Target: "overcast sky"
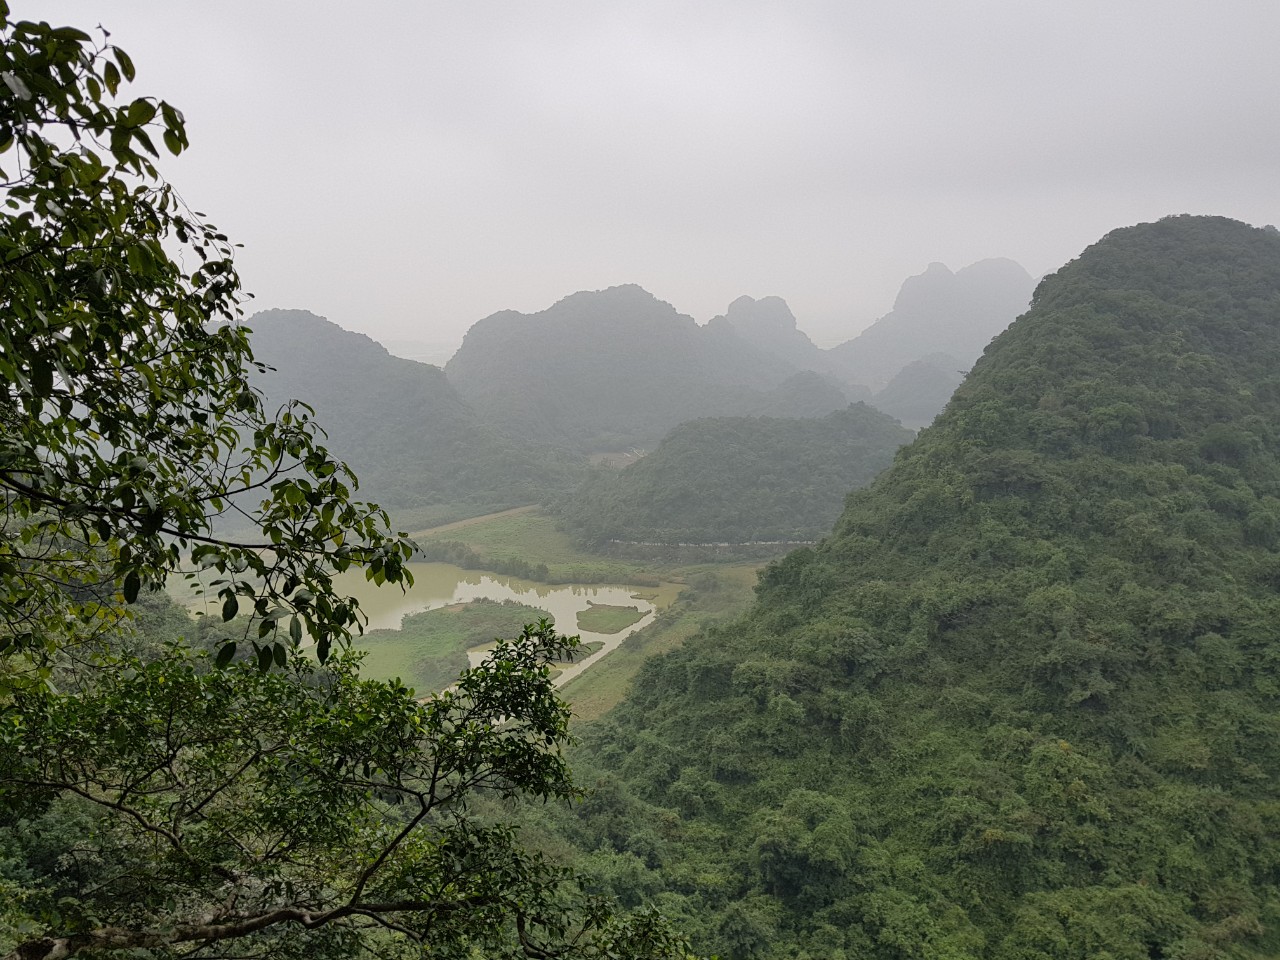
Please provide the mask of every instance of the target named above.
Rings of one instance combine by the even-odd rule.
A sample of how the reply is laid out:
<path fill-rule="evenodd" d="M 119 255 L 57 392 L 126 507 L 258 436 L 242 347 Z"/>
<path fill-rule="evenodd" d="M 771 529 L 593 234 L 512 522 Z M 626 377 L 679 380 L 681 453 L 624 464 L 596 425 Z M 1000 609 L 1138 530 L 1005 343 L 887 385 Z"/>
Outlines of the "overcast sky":
<path fill-rule="evenodd" d="M 139 67 L 134 93 L 162 95 L 186 114 L 193 150 L 163 168 L 190 204 L 245 246 L 238 263 L 255 308 L 302 307 L 380 339 L 459 340 L 470 323 L 502 308 L 533 312 L 572 292 L 634 281 L 704 323 L 740 294 L 784 296 L 805 331 L 824 344 L 847 338 L 890 308 L 900 281 L 937 260 L 955 269 L 990 256 L 1011 256 L 1036 275 L 1055 269 L 1113 227 L 1182 212 L 1223 214 L 1258 224 L 1280 221 L 1280 3 L 1275 0 L 831 0 L 742 0 L 351 2 L 320 0 L 11 0 L 13 16 L 106 27 Z"/>

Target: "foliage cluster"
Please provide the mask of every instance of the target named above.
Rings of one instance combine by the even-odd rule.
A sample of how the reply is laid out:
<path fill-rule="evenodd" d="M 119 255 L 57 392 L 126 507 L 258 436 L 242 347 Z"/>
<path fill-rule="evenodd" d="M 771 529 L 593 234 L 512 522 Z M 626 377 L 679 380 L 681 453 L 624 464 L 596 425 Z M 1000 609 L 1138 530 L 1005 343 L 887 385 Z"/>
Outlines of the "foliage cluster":
<path fill-rule="evenodd" d="M 601 886 L 628 901 L 651 900 L 686 922 L 701 943 L 734 958 L 1081 960 L 1092 957 L 1262 960 L 1280 952 L 1280 645 L 1280 379 L 1280 236 L 1223 219 L 1180 217 L 1115 231 L 1040 285 L 1031 311 L 993 343 L 946 410 L 870 489 L 854 494 L 830 538 L 768 567 L 754 609 L 736 624 L 708 631 L 643 670 L 628 702 L 590 732 L 586 751 L 598 785 L 582 819 L 567 827 Z"/>
<path fill-rule="evenodd" d="M 239 286 L 226 236 L 188 209 L 155 171 L 153 134 L 175 155 L 188 145 L 182 115 L 167 102 L 143 98 L 117 104 L 117 92 L 135 73 L 128 55 L 73 28 L 12 22 L 0 6 L 6 41 L 0 55 L 0 153 L 5 200 L 0 215 L 0 451 L 0 580 L 0 651 L 11 653 L 0 667 L 0 688 L 48 678 L 52 660 L 71 643 L 91 643 L 112 612 L 115 594 L 129 601 L 188 561 L 219 576 L 214 583 L 231 615 L 242 600 L 254 608 L 259 633 L 249 639 L 262 657 L 283 661 L 288 640 L 305 632 L 316 639 L 322 657 L 358 623 L 358 610 L 332 593 L 331 570 L 361 563 L 380 581 L 399 581 L 411 546 L 388 535 L 385 513 L 350 498 L 354 478 L 318 441 L 307 407 L 290 403 L 270 417 L 246 379 L 253 362 L 245 331 L 237 325 Z M 212 517 L 235 510 L 246 514 L 257 534 L 254 542 L 231 543 L 212 536 Z M 177 244 L 193 268 L 166 248 Z"/>

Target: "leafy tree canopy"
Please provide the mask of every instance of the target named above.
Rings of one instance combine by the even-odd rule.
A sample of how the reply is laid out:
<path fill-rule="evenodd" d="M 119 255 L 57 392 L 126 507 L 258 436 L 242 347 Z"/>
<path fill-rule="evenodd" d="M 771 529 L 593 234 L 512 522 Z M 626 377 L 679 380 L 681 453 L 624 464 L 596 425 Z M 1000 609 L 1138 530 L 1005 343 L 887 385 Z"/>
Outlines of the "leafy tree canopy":
<path fill-rule="evenodd" d="M 911 433 L 890 417 L 860 403 L 818 418 L 727 417 L 692 420 L 673 429 L 650 454 L 618 472 L 600 472 L 561 505 L 560 512 L 571 529 L 583 539 L 597 543 L 613 540 L 661 544 L 808 540 L 820 538 L 831 528 L 850 490 L 864 486 L 891 462 L 895 451 L 911 438 Z"/>
<path fill-rule="evenodd" d="M 603 900 L 583 898 L 573 876 L 516 843 L 514 830 L 471 813 L 481 797 L 567 799 L 576 794 L 561 755 L 568 713 L 550 684 L 549 665 L 575 644 L 542 624 L 499 646 L 483 670 L 465 672 L 451 691 L 420 703 L 403 686 L 362 680 L 345 643 L 360 625 L 358 605 L 334 592 L 332 574 L 356 563 L 378 584 L 405 582 L 412 544 L 391 534 L 381 510 L 352 499 L 356 479 L 323 448 L 307 407 L 291 403 L 270 416 L 247 378 L 255 363 L 238 316 L 241 293 L 228 239 L 183 203 L 154 167 L 160 148 L 179 155 L 188 146 L 182 114 L 164 101 L 123 97 L 135 68 L 123 50 L 75 28 L 14 20 L 0 0 L 0 649 L 0 957 L 31 960 L 145 951 L 147 956 L 392 956 L 659 957 L 683 955 L 681 942 L 654 913 L 615 918 Z M 223 625 L 197 627 L 153 591 L 180 572 L 219 595 Z M 258 534 L 242 542 L 221 538 L 213 521 L 228 511 L 242 511 Z"/>
<path fill-rule="evenodd" d="M 377 581 L 400 581 L 411 545 L 389 536 L 382 511 L 350 499 L 354 477 L 319 444 L 307 407 L 292 403 L 270 417 L 245 377 L 253 362 L 245 328 L 237 324 L 241 290 L 227 238 L 190 209 L 155 170 L 156 139 L 175 155 L 188 146 L 181 113 L 167 102 L 119 95 L 135 71 L 127 54 L 74 28 L 10 21 L 4 12 L 5 41 L 0 57 L 0 175 L 6 187 L 0 221 L 0 419 L 0 487 L 6 494 L 0 557 L 0 608 L 7 628 L 0 649 L 12 649 L 2 682 L 12 683 L 27 663 L 47 676 L 49 655 L 60 645 L 92 636 L 118 593 L 129 601 L 190 561 L 220 594 L 230 619 L 242 599 L 254 609 L 260 638 L 314 636 L 322 656 L 358 622 L 356 605 L 333 596 L 328 570 L 360 562 Z M 246 502 L 259 536 L 253 542 L 229 543 L 212 535 L 213 518 Z M 278 640 L 261 654 L 283 661 L 285 645 Z"/>

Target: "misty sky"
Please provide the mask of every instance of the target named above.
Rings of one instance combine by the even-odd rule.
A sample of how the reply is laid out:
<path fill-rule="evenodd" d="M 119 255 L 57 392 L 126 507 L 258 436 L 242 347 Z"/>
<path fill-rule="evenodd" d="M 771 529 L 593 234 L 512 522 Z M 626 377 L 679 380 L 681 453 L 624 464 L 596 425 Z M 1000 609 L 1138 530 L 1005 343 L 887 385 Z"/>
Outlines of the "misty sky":
<path fill-rule="evenodd" d="M 337 3 L 326 0 L 11 0 L 12 16 L 107 28 L 139 66 L 133 93 L 161 95 L 186 113 L 193 150 L 163 168 L 189 203 L 244 246 L 238 262 L 255 309 L 299 306 L 381 339 L 459 340 L 470 323 L 499 309 L 539 310 L 571 292 L 634 281 L 704 323 L 740 294 L 784 296 L 808 333 L 823 344 L 847 338 L 890 308 L 900 281 L 938 259 L 955 269 L 988 256 L 1012 256 L 1036 275 L 1055 269 L 1112 228 L 1179 212 L 1223 214 L 1258 224 L 1280 221 L 1280 6 L 1273 0 L 1068 0 L 940 0 L 547 2 L 543 0 Z"/>

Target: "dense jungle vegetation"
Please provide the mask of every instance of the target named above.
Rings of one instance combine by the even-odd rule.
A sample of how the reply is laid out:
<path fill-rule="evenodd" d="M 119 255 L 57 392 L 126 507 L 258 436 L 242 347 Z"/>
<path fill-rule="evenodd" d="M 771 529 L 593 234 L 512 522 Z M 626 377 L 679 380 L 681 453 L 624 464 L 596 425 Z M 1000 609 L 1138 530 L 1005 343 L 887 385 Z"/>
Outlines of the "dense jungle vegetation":
<path fill-rule="evenodd" d="M 710 418 L 686 422 L 672 431 L 651 454 L 617 472 L 600 472 L 561 504 L 560 512 L 568 528 L 585 541 L 606 546 L 610 540 L 661 544 L 811 540 L 829 531 L 849 491 L 868 483 L 891 462 L 894 452 L 913 435 L 890 417 L 860 403 L 820 418 Z"/>
<path fill-rule="evenodd" d="M 562 824 L 603 888 L 630 902 L 656 902 L 694 934 L 697 944 L 732 958 L 1082 960 L 1086 958 L 1255 960 L 1280 954 L 1280 594 L 1280 235 L 1220 218 L 1178 217 L 1115 231 L 1039 285 L 1031 311 L 994 341 L 945 411 L 869 489 L 854 494 L 830 537 L 769 566 L 750 613 L 648 663 L 624 705 L 588 731 L 577 759 L 597 785 L 577 820 Z"/>

